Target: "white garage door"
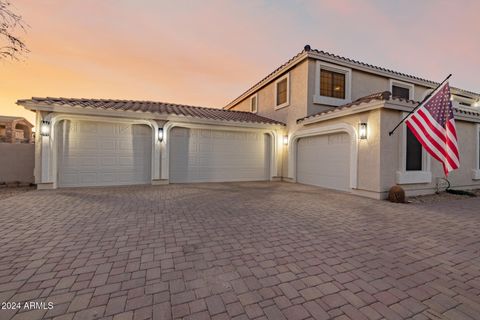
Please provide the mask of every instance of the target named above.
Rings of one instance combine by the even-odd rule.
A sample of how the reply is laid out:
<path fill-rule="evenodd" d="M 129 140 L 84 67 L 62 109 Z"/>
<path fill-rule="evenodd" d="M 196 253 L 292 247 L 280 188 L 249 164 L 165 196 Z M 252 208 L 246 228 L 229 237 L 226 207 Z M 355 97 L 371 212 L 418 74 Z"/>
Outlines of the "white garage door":
<path fill-rule="evenodd" d="M 297 151 L 297 182 L 302 183 L 340 190 L 350 190 L 350 136 L 346 133 L 340 133 L 338 134 L 324 135 L 302 138 L 298 140 Z"/>
<path fill-rule="evenodd" d="M 58 141 L 58 183 L 60 187 L 126 185 L 151 183 L 151 154 L 152 132 L 151 128 L 145 125 L 136 125 L 81 121 L 66 121 L 59 124 Z"/>
<path fill-rule="evenodd" d="M 170 139 L 170 182 L 176 183 L 197 182 L 255 181 L 269 179 L 270 144 L 269 137 L 263 133 L 223 131 L 202 129 L 173 128 L 171 132 Z"/>

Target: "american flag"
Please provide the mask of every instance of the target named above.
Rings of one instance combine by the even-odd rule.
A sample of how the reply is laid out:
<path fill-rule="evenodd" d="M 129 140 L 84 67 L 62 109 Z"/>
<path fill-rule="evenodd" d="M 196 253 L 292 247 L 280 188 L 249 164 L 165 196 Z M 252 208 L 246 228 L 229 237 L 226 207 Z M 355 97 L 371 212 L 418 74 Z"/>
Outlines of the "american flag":
<path fill-rule="evenodd" d="M 450 88 L 447 82 L 433 92 L 431 96 L 422 103 L 405 121 L 408 127 L 431 156 L 440 161 L 443 165 L 445 176 L 448 176 L 449 172 L 459 168 L 459 159 L 458 142 L 450 93 Z"/>

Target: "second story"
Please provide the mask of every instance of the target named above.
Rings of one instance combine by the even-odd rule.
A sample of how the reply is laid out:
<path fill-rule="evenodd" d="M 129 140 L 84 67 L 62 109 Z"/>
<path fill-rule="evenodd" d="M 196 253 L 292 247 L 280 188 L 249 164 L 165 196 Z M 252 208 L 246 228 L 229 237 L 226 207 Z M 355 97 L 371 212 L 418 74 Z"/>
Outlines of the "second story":
<path fill-rule="evenodd" d="M 387 91 L 391 92 L 393 97 L 409 100 L 422 101 L 438 84 L 436 82 L 335 55 L 322 51 L 312 49 L 307 45 L 302 51 L 292 58 L 224 107 L 230 110 L 249 111 L 285 123 L 289 126 L 293 125 L 298 119 L 333 109 L 372 94 Z M 480 94 L 452 87 L 452 93 L 455 107 L 480 110 Z"/>

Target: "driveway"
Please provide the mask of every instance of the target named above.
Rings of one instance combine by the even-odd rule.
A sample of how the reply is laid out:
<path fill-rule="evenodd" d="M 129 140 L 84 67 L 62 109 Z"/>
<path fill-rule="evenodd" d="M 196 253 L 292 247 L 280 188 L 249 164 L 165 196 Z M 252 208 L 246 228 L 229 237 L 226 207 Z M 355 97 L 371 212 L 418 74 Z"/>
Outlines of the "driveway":
<path fill-rule="evenodd" d="M 396 204 L 368 199 L 313 187 L 284 183 L 226 183 L 208 184 L 72 189 L 28 192 L 0 200 L 0 302 L 11 302 L 2 306 L 10 310 L 0 310 L 0 319 L 115 319 L 271 319 L 480 319 L 480 199 L 469 199 L 424 205 Z M 12 310 L 12 301 L 20 303 L 20 310 Z M 30 308 L 25 308 L 24 301 L 38 303 Z"/>

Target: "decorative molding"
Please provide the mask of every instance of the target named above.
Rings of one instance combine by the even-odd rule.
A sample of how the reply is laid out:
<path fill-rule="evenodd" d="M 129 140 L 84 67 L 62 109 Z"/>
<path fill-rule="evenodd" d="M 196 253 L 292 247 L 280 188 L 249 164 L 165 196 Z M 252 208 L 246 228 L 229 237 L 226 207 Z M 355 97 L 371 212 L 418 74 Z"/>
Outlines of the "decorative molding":
<path fill-rule="evenodd" d="M 288 178 L 295 182 L 297 181 L 296 173 L 297 159 L 297 145 L 300 138 L 344 132 L 348 133 L 350 136 L 350 188 L 354 189 L 357 188 L 358 155 L 358 147 L 357 130 L 351 125 L 344 123 L 335 124 L 306 129 L 300 129 L 289 136 L 288 149 Z"/>

